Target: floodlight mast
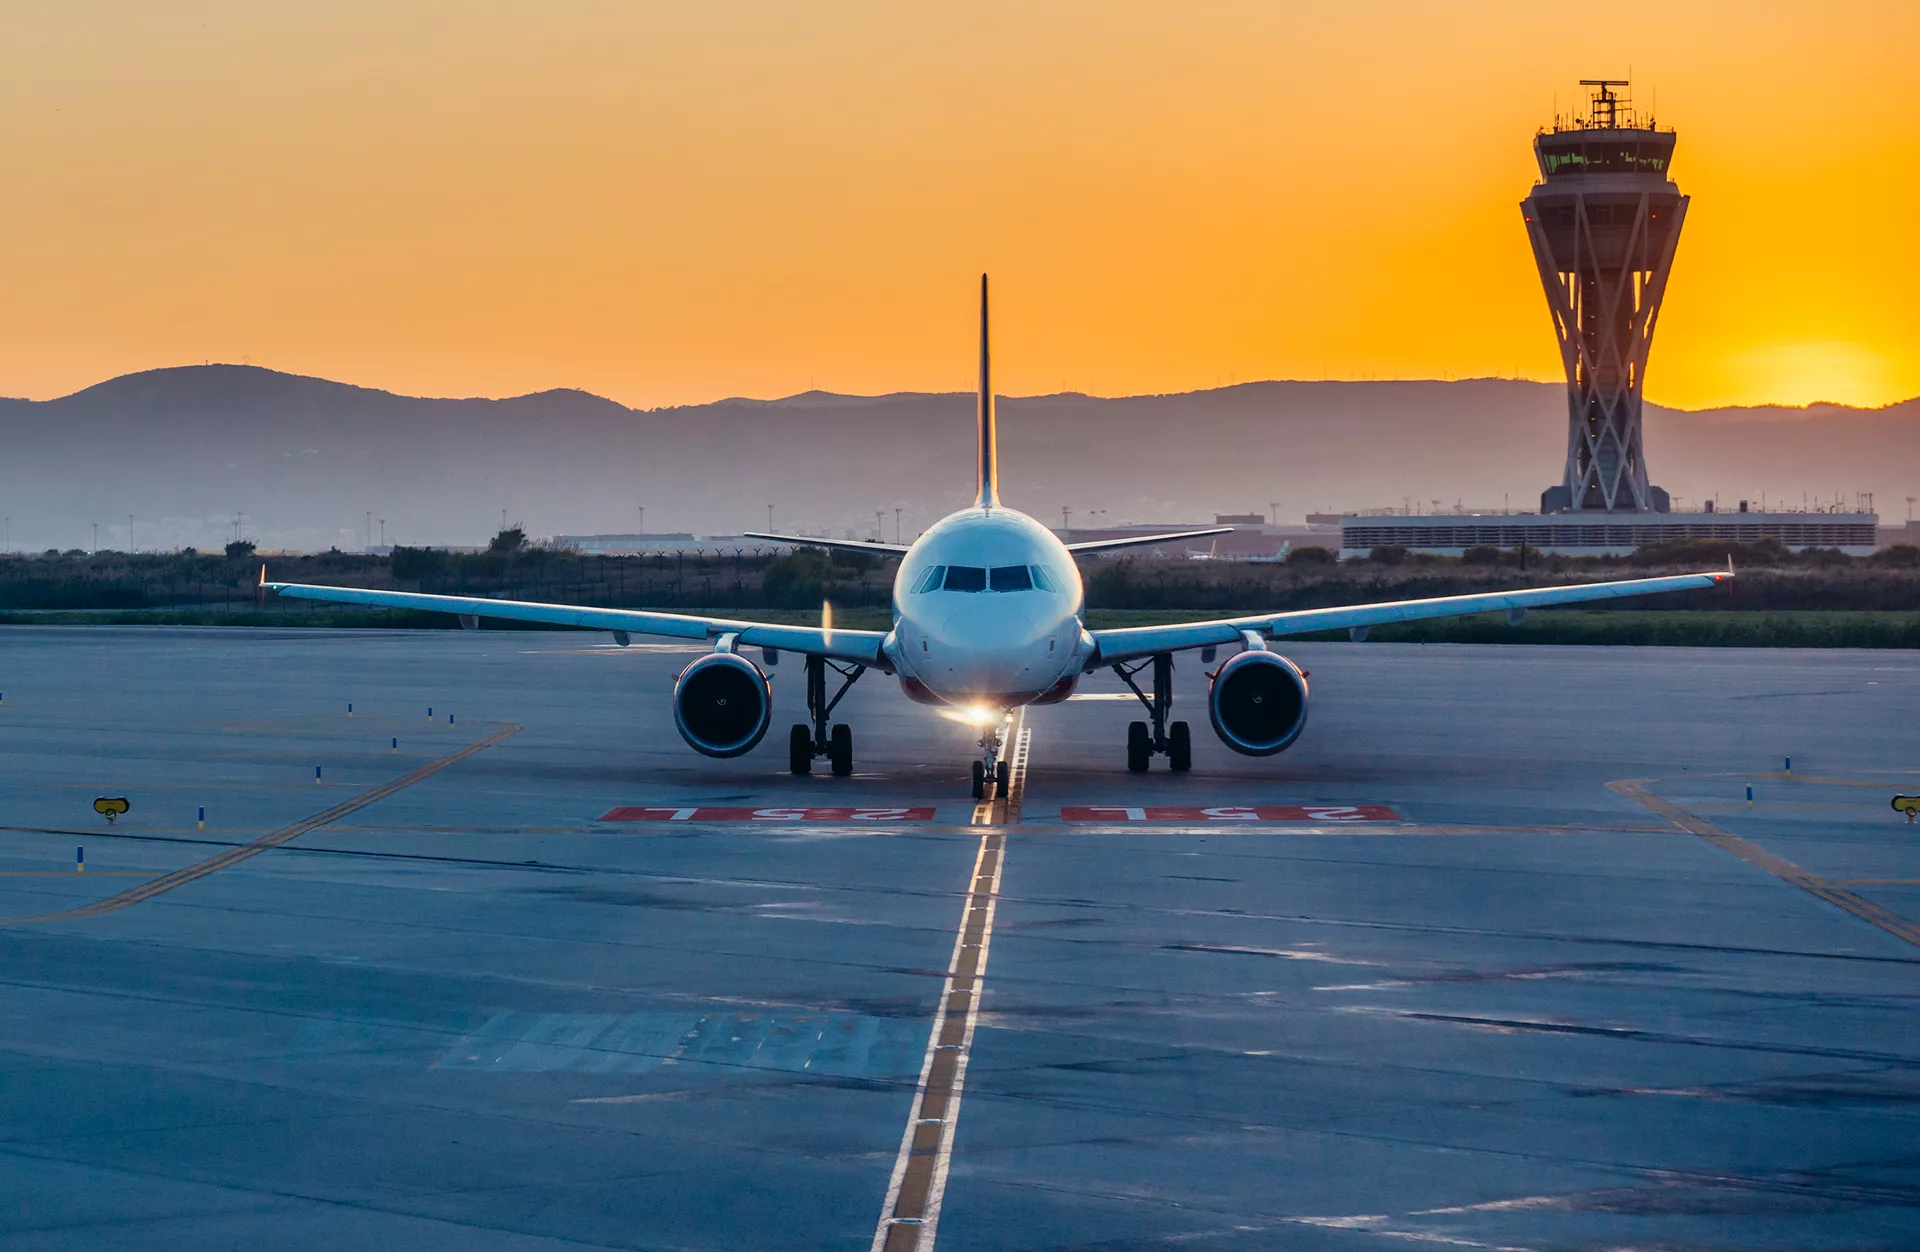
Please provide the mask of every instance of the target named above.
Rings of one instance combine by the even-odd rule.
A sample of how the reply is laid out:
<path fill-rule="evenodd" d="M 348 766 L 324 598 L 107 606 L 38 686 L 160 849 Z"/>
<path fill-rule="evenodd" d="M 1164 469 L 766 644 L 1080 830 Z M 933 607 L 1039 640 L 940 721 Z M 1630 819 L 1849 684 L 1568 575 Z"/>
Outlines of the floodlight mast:
<path fill-rule="evenodd" d="M 1677 134 L 1637 122 L 1625 80 L 1581 80 L 1593 90 L 1587 117 L 1557 118 L 1534 139 L 1541 179 L 1521 207 L 1560 346 L 1568 387 L 1569 419 L 1568 457 L 1562 482 L 1542 494 L 1542 512 L 1667 512 L 1668 493 L 1649 483 L 1642 439 L 1643 384 L 1653 333 L 1689 201 L 1669 176 Z"/>

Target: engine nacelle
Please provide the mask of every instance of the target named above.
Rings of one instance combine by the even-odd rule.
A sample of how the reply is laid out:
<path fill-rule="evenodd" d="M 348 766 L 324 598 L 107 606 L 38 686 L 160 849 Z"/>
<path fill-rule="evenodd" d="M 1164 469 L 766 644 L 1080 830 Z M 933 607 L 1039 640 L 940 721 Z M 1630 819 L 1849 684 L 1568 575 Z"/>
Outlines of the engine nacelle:
<path fill-rule="evenodd" d="M 699 658 L 683 670 L 677 678 L 673 696 L 674 720 L 681 736 L 695 750 L 707 756 L 726 758 L 747 753 L 761 741 L 771 723 L 772 705 L 770 685 L 766 675 L 750 661 L 735 653 L 717 652 Z"/>
<path fill-rule="evenodd" d="M 1289 747 L 1301 733 L 1307 718 L 1309 692 L 1305 674 L 1287 658 L 1271 651 L 1251 650 L 1232 656 L 1214 674 L 1208 698 L 1210 720 L 1219 738 L 1234 751 L 1248 755 L 1262 756 L 1275 754 Z"/>

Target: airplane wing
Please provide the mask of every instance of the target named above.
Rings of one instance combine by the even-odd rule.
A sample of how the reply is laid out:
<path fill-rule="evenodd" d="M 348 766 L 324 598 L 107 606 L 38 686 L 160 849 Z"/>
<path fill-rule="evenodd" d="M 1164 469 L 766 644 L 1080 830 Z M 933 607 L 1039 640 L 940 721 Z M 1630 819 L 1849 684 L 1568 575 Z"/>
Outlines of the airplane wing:
<path fill-rule="evenodd" d="M 852 540 L 835 540 L 817 537 L 793 536 L 754 532 L 744 532 L 742 537 L 788 543 L 797 545 L 866 553 L 877 555 L 904 555 L 909 549 L 908 545 Z"/>
<path fill-rule="evenodd" d="M 710 641 L 734 633 L 740 644 L 810 654 L 882 669 L 891 669 L 881 650 L 884 632 L 784 625 L 636 610 L 600 608 L 494 599 L 266 582 L 263 569 L 261 585 L 283 597 L 394 609 L 411 609 L 454 614 L 462 617 L 528 621 L 605 631 Z"/>
<path fill-rule="evenodd" d="M 1710 587 L 1735 576 L 1730 563 L 1726 571 L 1526 590 L 1465 595 L 1308 610 L 1181 624 L 1090 631 L 1098 649 L 1088 669 L 1163 652 L 1238 642 L 1246 630 L 1268 637 L 1284 637 L 1320 631 L 1502 610 L 1511 610 Z"/>
<path fill-rule="evenodd" d="M 1130 536 L 1065 544 L 1067 550 L 1074 554 L 1157 544 L 1229 533 L 1236 528 L 1230 527 L 1216 527 L 1204 529 L 1140 536 Z"/>

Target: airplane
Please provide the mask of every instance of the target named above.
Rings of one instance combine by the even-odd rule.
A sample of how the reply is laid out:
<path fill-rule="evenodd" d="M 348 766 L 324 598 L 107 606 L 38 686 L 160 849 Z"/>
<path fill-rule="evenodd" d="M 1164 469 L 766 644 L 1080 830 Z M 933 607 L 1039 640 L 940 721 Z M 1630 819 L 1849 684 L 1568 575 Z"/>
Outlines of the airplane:
<path fill-rule="evenodd" d="M 1504 610 L 1516 624 L 1528 608 L 1710 587 L 1734 576 L 1731 562 L 1725 571 L 1244 616 L 1161 626 L 1089 630 L 1077 555 L 1222 534 L 1228 527 L 1070 543 L 999 499 L 996 408 L 992 391 L 987 276 L 981 276 L 976 492 L 973 504 L 943 518 L 908 545 L 748 532 L 752 538 L 899 557 L 892 593 L 891 630 L 836 629 L 825 611 L 819 628 L 657 612 L 270 582 L 262 565 L 260 585 L 284 597 L 455 614 L 471 630 L 485 617 L 610 631 L 621 647 L 635 634 L 703 640 L 713 647 L 678 674 L 671 699 L 676 728 L 691 748 L 713 758 L 739 757 L 758 746 L 772 725 L 772 688 L 766 671 L 745 653 L 756 647 L 769 668 L 787 651 L 803 657 L 808 721 L 790 727 L 789 771 L 804 776 L 823 757 L 836 777 L 853 771 L 852 728 L 830 720 L 842 696 L 870 669 L 895 677 L 908 699 L 948 709 L 979 728 L 981 754 L 970 766 L 975 799 L 1005 793 L 1010 775 L 1003 734 L 1011 709 L 1066 701 L 1084 676 L 1103 668 L 1113 671 L 1141 702 L 1147 717 L 1129 724 L 1126 768 L 1141 773 L 1160 755 L 1174 772 L 1191 769 L 1190 724 L 1171 719 L 1173 654 L 1197 650 L 1209 666 L 1223 647 L 1238 650 L 1209 674 L 1208 715 L 1214 732 L 1233 752 L 1270 756 L 1291 747 L 1305 728 L 1310 698 L 1307 672 L 1268 645 L 1277 639 L 1339 628 L 1360 640 L 1372 625 Z M 829 698 L 829 672 L 840 680 Z M 1147 671 L 1149 691 L 1135 680 Z"/>

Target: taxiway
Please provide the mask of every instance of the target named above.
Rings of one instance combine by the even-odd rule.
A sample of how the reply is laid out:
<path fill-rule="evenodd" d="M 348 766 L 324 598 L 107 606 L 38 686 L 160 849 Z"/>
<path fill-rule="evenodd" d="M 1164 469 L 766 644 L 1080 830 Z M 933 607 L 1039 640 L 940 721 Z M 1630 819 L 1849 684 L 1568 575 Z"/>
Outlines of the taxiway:
<path fill-rule="evenodd" d="M 868 676 L 841 706 L 856 735 L 853 777 L 786 775 L 782 731 L 799 701 L 799 666 L 776 669 L 776 728 L 757 752 L 729 762 L 696 757 L 674 734 L 666 697 L 691 648 L 612 645 L 589 634 L 10 628 L 0 662 L 0 1247 L 831 1248 L 1463 1247 L 1855 1248 L 1915 1246 L 1920 1220 L 1920 836 L 1887 803 L 1920 787 L 1914 726 L 1920 659 L 1907 653 L 1320 644 L 1285 649 L 1311 671 L 1315 705 L 1300 744 L 1278 759 L 1236 758 L 1206 728 L 1200 665 L 1180 664 L 1177 714 L 1195 722 L 1193 772 L 1125 772 L 1124 724 L 1138 714 L 1109 675 L 1023 720 L 1029 752 L 1013 805 L 983 812 L 965 794 L 972 733 Z M 111 827 L 91 806 L 102 795 L 131 803 Z"/>

